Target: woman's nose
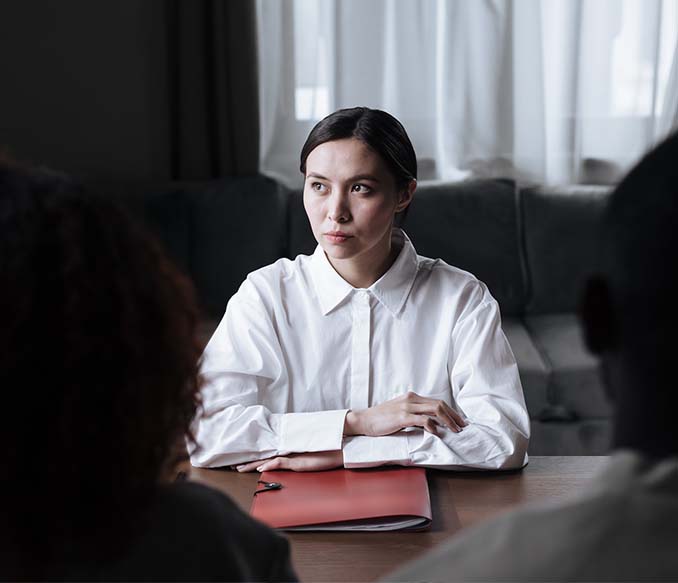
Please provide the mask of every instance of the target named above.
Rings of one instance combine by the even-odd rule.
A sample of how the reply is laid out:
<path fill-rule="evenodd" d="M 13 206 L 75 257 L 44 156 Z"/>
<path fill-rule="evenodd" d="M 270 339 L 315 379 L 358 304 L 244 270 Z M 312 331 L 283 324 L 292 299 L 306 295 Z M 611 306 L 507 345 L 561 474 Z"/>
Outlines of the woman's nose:
<path fill-rule="evenodd" d="M 347 198 L 346 196 L 340 193 L 332 194 L 328 203 L 328 219 L 333 222 L 340 223 L 344 223 L 350 220 L 351 216 Z"/>

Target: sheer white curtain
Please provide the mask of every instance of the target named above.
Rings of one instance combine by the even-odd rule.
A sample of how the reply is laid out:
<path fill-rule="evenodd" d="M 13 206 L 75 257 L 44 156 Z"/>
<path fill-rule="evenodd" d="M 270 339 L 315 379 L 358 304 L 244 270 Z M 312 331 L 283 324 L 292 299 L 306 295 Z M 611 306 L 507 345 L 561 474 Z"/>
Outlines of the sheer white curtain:
<path fill-rule="evenodd" d="M 387 110 L 404 122 L 420 160 L 421 178 L 457 179 L 472 175 L 501 175 L 548 183 L 567 183 L 595 178 L 596 169 L 624 169 L 676 124 L 678 112 L 678 65 L 675 57 L 678 32 L 678 0 L 257 0 L 260 56 L 261 170 L 295 186 L 301 183 L 297 157 L 305 137 L 317 120 L 337 108 L 364 105 Z"/>

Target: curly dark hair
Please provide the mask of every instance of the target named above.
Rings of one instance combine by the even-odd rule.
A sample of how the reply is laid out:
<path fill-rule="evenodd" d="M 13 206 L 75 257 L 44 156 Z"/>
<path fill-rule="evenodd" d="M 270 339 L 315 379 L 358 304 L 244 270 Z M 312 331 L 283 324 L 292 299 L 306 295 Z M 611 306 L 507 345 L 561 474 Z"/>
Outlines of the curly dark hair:
<path fill-rule="evenodd" d="M 58 577 L 58 563 L 76 548 L 86 549 L 87 558 L 119 550 L 139 521 L 177 450 L 176 446 L 187 434 L 199 403 L 197 313 L 192 285 L 171 263 L 157 242 L 142 225 L 110 200 L 101 199 L 65 176 L 0 161 L 0 383 L 3 405 L 0 439 L 4 445 L 0 472 L 2 515 L 0 542 L 15 564 L 11 577 Z"/>

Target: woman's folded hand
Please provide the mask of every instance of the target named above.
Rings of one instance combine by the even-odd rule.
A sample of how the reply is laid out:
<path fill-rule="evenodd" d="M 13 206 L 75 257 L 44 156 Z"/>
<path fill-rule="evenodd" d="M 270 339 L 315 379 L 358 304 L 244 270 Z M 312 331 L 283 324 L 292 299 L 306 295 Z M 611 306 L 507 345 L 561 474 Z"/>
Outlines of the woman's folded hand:
<path fill-rule="evenodd" d="M 438 436 L 438 426 L 444 426 L 456 433 L 468 424 L 459 413 L 442 400 L 423 397 L 411 391 L 393 399 L 367 409 L 356 411 L 349 411 L 346 417 L 344 428 L 344 435 L 384 436 L 395 433 L 403 428 L 417 426 L 433 434 Z"/>
<path fill-rule="evenodd" d="M 312 452 L 285 455 L 267 459 L 254 461 L 236 466 L 237 472 L 250 472 L 255 470 L 260 472 L 276 470 L 309 471 L 317 471 L 333 469 L 339 467 L 343 467 L 343 454 L 341 450 L 332 450 L 334 451 Z"/>

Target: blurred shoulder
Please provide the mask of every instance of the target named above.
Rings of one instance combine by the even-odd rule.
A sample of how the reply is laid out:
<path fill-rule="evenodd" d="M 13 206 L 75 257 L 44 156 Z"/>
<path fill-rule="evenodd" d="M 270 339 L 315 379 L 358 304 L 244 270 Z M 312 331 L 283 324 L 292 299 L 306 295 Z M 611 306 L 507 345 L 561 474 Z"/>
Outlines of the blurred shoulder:
<path fill-rule="evenodd" d="M 262 523 L 250 517 L 228 496 L 212 488 L 193 482 L 183 482 L 164 487 L 155 510 L 157 519 L 153 522 L 156 529 L 182 533 L 170 546 L 176 548 L 183 564 L 176 569 L 187 569 L 184 565 L 189 564 L 187 574 L 192 574 L 190 568 L 200 560 L 200 575 L 215 579 L 242 580 L 295 580 L 290 561 L 289 545 L 286 539 Z"/>
<path fill-rule="evenodd" d="M 263 548 L 275 545 L 284 541 L 278 534 L 263 524 L 253 519 L 242 510 L 238 506 L 233 500 L 218 490 L 193 482 L 182 482 L 173 484 L 163 489 L 159 502 L 161 507 L 172 507 L 182 517 L 190 517 L 195 524 L 199 524 L 201 529 L 210 531 L 214 534 L 219 534 L 220 540 L 225 542 L 230 541 L 234 548 L 240 547 Z"/>
<path fill-rule="evenodd" d="M 409 581 L 415 576 L 427 581 L 465 581 L 488 580 L 523 581 L 562 580 L 600 580 L 602 574 L 607 572 L 605 579 L 624 578 L 620 575 L 632 568 L 635 551 L 627 557 L 615 556 L 615 542 L 619 542 L 619 535 L 610 533 L 620 525 L 620 517 L 625 517 L 626 496 L 607 493 L 603 495 L 576 497 L 560 502 L 546 502 L 529 505 L 473 527 L 439 547 L 425 557 L 406 566 L 388 579 L 395 581 Z M 643 552 L 643 543 L 636 545 L 639 555 Z M 630 564 L 622 565 L 630 557 Z"/>

